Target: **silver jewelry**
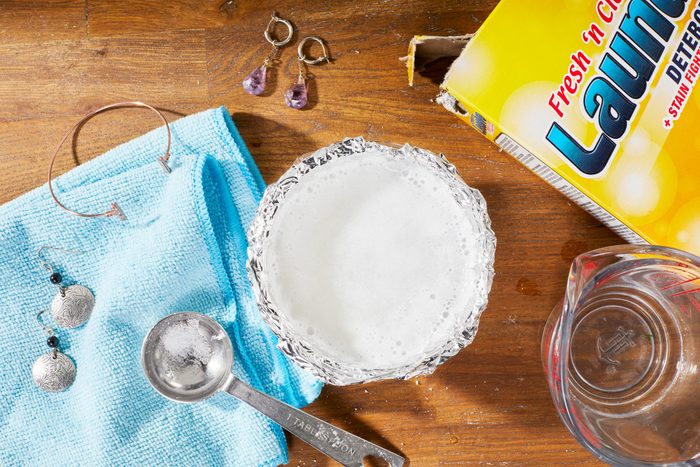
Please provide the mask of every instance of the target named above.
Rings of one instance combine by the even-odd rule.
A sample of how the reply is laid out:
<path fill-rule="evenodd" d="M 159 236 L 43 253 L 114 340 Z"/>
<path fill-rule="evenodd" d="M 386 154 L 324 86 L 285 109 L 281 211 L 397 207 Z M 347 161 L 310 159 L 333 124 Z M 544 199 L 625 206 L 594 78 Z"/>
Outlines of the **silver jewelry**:
<path fill-rule="evenodd" d="M 76 369 L 72 360 L 66 355 L 58 350 L 59 339 L 54 334 L 52 329 L 41 322 L 41 316 L 44 311 L 44 309 L 37 314 L 36 318 L 43 330 L 48 335 L 47 344 L 51 350 L 38 357 L 32 368 L 32 376 L 37 386 L 42 389 L 48 392 L 60 392 L 71 386 L 75 379 L 76 375 Z"/>
<path fill-rule="evenodd" d="M 291 22 L 278 16 L 276 12 L 273 12 L 271 19 L 264 33 L 265 40 L 272 45 L 273 49 L 265 59 L 262 65 L 256 68 L 249 73 L 243 81 L 242 84 L 244 91 L 251 95 L 258 96 L 264 93 L 267 81 L 267 75 L 268 67 L 272 66 L 276 63 L 280 49 L 291 41 L 294 35 L 294 28 Z M 285 39 L 279 40 L 274 36 L 274 29 L 279 24 L 284 25 L 287 30 L 287 35 Z"/>
<path fill-rule="evenodd" d="M 51 283 L 55 284 L 58 288 L 58 292 L 52 301 L 50 309 L 53 320 L 60 326 L 64 328 L 75 328 L 80 326 L 88 320 L 94 307 L 94 297 L 91 291 L 87 287 L 76 284 L 67 286 L 63 286 L 61 273 L 57 272 L 47 263 L 42 258 L 41 254 L 44 249 L 52 249 L 72 253 L 80 253 L 80 252 L 45 246 L 42 246 L 37 253 L 39 258 L 40 265 L 45 269 L 51 273 L 49 278 Z"/>
<path fill-rule="evenodd" d="M 323 39 L 317 36 L 307 36 L 302 39 L 298 46 L 298 67 L 299 71 L 297 79 L 285 93 L 285 104 L 291 108 L 299 110 L 307 106 L 308 100 L 308 95 L 307 80 L 313 75 L 309 75 L 307 67 L 310 65 L 319 65 L 324 62 L 331 63 L 331 58 L 329 52 Z M 304 49 L 310 41 L 318 43 L 322 49 L 324 55 L 314 58 L 306 55 Z"/>

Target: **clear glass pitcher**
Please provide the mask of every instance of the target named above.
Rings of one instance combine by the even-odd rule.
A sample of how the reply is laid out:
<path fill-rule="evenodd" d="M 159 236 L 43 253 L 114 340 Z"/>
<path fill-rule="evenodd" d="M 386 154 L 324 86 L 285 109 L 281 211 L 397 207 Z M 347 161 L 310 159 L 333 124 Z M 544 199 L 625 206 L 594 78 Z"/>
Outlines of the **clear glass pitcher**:
<path fill-rule="evenodd" d="M 564 423 L 579 442 L 602 460 L 615 465 L 632 466 L 659 465 L 700 466 L 700 294 L 700 258 L 682 251 L 661 247 L 624 245 L 596 250 L 576 257 L 570 270 L 565 297 L 550 315 L 544 330 L 542 346 L 544 367 L 554 402 Z"/>

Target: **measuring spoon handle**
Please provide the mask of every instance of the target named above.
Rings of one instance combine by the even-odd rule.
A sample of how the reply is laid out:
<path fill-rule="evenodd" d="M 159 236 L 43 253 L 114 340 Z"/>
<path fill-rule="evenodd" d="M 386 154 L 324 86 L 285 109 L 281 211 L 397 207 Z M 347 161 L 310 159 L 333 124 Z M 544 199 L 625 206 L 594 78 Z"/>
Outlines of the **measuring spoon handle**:
<path fill-rule="evenodd" d="M 332 425 L 276 399 L 254 389 L 235 377 L 231 377 L 223 390 L 247 403 L 311 446 L 347 467 L 362 467 L 365 456 L 375 456 L 388 462 L 391 467 L 399 467 L 403 466 L 405 459 L 398 455 Z"/>

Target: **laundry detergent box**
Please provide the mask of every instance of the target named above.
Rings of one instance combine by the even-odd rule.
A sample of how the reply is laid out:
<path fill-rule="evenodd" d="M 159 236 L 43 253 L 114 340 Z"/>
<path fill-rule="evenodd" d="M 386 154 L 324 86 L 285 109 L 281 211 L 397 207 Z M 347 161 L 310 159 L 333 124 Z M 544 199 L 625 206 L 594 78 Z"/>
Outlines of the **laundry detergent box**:
<path fill-rule="evenodd" d="M 676 247 L 700 254 L 700 90 L 694 90 L 700 77 L 700 2 L 693 0 L 502 0 L 451 66 L 444 81 L 438 101 L 627 240 L 634 243 L 647 242 Z"/>

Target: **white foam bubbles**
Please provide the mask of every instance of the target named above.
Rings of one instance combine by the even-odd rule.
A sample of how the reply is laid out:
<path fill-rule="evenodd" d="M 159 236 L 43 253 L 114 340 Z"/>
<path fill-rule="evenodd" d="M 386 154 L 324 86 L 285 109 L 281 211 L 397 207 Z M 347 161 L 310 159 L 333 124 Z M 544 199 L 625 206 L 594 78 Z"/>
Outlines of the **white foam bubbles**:
<path fill-rule="evenodd" d="M 313 170 L 288 192 L 275 217 L 266 242 L 264 260 L 269 276 L 269 293 L 278 310 L 286 315 L 299 336 L 315 349 L 338 362 L 365 369 L 381 369 L 413 364 L 445 343 L 473 309 L 479 265 L 473 264 L 480 255 L 471 254 L 479 247 L 474 228 L 480 220 L 477 215 L 457 203 L 448 185 L 429 169 L 408 158 L 393 157 L 377 151 L 337 159 Z"/>

